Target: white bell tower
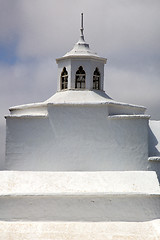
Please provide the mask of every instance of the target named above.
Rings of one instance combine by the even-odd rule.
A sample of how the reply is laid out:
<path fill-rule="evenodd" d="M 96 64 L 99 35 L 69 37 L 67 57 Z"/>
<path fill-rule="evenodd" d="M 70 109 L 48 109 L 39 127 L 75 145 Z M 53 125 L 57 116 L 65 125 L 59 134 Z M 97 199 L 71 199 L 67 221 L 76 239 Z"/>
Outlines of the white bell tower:
<path fill-rule="evenodd" d="M 103 90 L 104 74 L 104 65 L 108 59 L 100 57 L 95 53 L 90 50 L 89 44 L 86 43 L 84 38 L 83 15 L 83 13 L 81 13 L 81 19 L 80 38 L 78 42 L 77 42 L 72 50 L 64 55 L 63 57 L 56 59 L 56 61 L 58 65 L 58 80 L 57 89 L 58 91 L 71 90 Z"/>

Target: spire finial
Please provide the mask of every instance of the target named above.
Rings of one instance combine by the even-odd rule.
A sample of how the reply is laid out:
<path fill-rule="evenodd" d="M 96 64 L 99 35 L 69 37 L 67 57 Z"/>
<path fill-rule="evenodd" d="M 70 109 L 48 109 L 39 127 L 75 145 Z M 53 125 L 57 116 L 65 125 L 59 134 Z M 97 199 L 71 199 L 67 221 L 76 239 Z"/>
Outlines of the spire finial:
<path fill-rule="evenodd" d="M 83 30 L 84 32 L 83 21 L 83 13 L 81 13 L 81 26 L 80 30 L 81 34 L 81 37 L 84 41 L 84 35 Z"/>

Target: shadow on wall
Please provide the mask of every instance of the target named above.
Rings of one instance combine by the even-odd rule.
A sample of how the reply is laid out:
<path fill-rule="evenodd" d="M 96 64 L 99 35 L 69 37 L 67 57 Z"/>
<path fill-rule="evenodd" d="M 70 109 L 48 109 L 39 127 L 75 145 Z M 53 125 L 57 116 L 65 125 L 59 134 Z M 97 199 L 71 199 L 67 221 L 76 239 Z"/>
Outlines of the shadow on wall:
<path fill-rule="evenodd" d="M 93 221 L 100 222 L 109 221 L 118 222 L 122 221 L 127 222 L 144 222 L 149 221 L 160 218 L 160 199 L 159 195 L 153 196 L 144 194 L 138 195 L 129 195 L 107 194 L 107 195 L 98 197 L 94 196 L 39 196 L 32 196 L 6 197 L 0 198 L 0 221 L 7 221 L 11 219 L 24 221 L 81 221 Z"/>
<path fill-rule="evenodd" d="M 156 137 L 150 127 L 149 126 L 149 130 L 148 134 L 149 138 L 148 142 L 149 148 L 149 157 L 154 156 L 160 156 L 160 152 L 157 148 L 156 146 L 158 145 L 158 141 Z"/>
<path fill-rule="evenodd" d="M 157 131 L 159 130 L 158 127 L 156 132 L 154 128 L 154 131 L 152 131 L 151 126 L 153 125 L 151 124 L 150 128 L 149 126 L 148 135 L 148 147 L 149 157 L 159 157 L 159 160 L 151 161 L 149 161 L 148 170 L 153 171 L 155 171 L 157 174 L 157 176 L 160 183 L 160 151 L 159 147 L 158 143 L 159 145 L 159 140 L 158 136 L 159 132 Z M 158 133 L 156 137 L 155 133 Z M 158 121 L 155 123 L 158 124 Z"/>
<path fill-rule="evenodd" d="M 5 135 L 6 137 L 5 130 L 5 125 L 0 125 L 0 170 L 3 170 L 4 169 L 5 155 Z"/>

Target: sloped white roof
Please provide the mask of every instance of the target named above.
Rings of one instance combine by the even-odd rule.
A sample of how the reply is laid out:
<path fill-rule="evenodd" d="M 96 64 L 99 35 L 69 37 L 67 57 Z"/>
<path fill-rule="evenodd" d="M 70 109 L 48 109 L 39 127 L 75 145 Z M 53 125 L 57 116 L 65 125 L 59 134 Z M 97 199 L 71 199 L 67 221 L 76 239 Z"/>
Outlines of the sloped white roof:
<path fill-rule="evenodd" d="M 67 52 L 64 56 L 77 55 L 88 55 L 97 56 L 97 54 L 93 52 L 92 51 L 89 46 L 90 45 L 86 43 L 83 39 L 84 38 L 80 38 L 80 40 L 76 43 L 71 51 Z"/>
<path fill-rule="evenodd" d="M 66 90 L 57 92 L 51 97 L 47 100 L 43 102 L 27 104 L 23 105 L 15 106 L 10 108 L 11 115 L 23 114 L 34 115 L 38 116 L 41 114 L 46 117 L 47 111 L 47 106 L 51 104 L 52 105 L 101 105 L 105 104 L 115 106 L 117 106 L 121 108 L 125 107 L 126 108 L 132 108 L 135 115 L 135 111 L 143 114 L 146 109 L 144 106 L 135 105 L 121 102 L 118 102 L 109 97 L 104 91 L 98 90 L 77 90 L 73 89 L 75 90 Z"/>
<path fill-rule="evenodd" d="M 141 109 L 145 110 L 146 108 L 143 106 L 142 106 L 131 104 L 120 102 L 118 102 L 114 100 L 110 97 L 103 91 L 99 90 L 78 90 L 72 89 L 74 90 L 67 90 L 56 92 L 54 95 L 44 102 L 45 103 L 64 104 L 86 104 L 84 105 L 91 104 L 111 104 L 115 105 L 124 106 L 128 107 Z"/>
<path fill-rule="evenodd" d="M 88 43 L 86 43 L 83 36 L 81 36 L 79 40 L 74 46 L 72 50 L 66 53 L 63 57 L 56 59 L 57 62 L 62 59 L 70 57 L 70 58 L 77 57 L 87 57 L 94 58 L 104 61 L 106 64 L 106 60 L 108 59 L 99 56 L 94 52 L 91 50 Z"/>
<path fill-rule="evenodd" d="M 72 103 L 76 104 L 91 103 L 106 103 L 107 100 L 115 102 L 104 92 L 99 90 L 96 91 L 92 90 L 63 90 L 65 91 L 60 91 L 54 94 L 52 97 L 45 101 L 47 103 Z"/>

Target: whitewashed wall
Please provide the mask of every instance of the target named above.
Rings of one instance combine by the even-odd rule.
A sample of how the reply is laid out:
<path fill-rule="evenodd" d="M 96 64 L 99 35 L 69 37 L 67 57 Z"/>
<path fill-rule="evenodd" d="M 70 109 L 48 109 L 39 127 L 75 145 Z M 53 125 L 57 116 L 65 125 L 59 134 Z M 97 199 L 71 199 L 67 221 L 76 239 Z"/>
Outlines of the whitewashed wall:
<path fill-rule="evenodd" d="M 103 61 L 99 60 L 100 61 L 96 60 L 87 58 L 75 58 L 73 59 L 65 59 L 61 60 L 58 64 L 58 70 L 57 89 L 58 91 L 61 90 L 60 86 L 61 78 L 61 74 L 63 70 L 64 66 L 68 72 L 68 89 L 74 89 L 75 87 L 75 76 L 77 71 L 80 66 L 82 66 L 86 74 L 86 83 L 85 81 L 86 86 L 85 89 L 93 89 L 93 74 L 97 66 L 100 72 L 100 89 L 103 90 L 104 74 L 104 65 Z"/>
<path fill-rule="evenodd" d="M 48 110 L 49 116 L 48 118 L 7 118 L 7 133 L 6 156 L 6 168 L 16 170 L 31 170 L 68 171 L 77 170 L 81 171 L 108 170 L 143 170 L 147 169 L 148 159 L 148 119 L 112 119 L 108 118 L 108 110 L 107 106 L 74 106 L 60 105 L 58 106 L 50 106 Z"/>

